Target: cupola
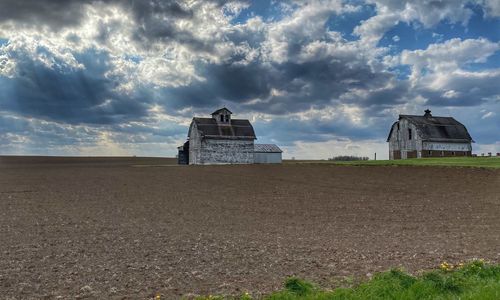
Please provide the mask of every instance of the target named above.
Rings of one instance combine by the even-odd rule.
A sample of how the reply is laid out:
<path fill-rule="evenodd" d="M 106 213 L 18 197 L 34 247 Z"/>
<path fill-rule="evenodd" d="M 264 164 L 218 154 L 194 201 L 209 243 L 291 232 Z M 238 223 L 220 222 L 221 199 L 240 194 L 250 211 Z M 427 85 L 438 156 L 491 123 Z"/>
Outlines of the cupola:
<path fill-rule="evenodd" d="M 231 122 L 231 116 L 232 112 L 226 108 L 224 107 L 215 111 L 211 114 L 213 119 L 214 119 L 220 124 L 230 124 Z"/>

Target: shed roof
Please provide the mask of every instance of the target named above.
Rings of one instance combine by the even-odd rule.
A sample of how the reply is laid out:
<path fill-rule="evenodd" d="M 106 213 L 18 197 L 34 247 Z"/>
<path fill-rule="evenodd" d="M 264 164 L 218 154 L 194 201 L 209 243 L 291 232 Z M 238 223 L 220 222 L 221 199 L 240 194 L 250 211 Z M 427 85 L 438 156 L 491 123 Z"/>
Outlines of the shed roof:
<path fill-rule="evenodd" d="M 474 142 L 463 124 L 459 122 L 452 117 L 436 117 L 431 115 L 429 110 L 424 116 L 412 115 L 399 115 L 399 120 L 406 119 L 415 126 L 423 141 L 462 142 Z M 391 128 L 387 141 L 389 141 L 392 131 L 397 122 L 396 121 Z"/>
<path fill-rule="evenodd" d="M 283 152 L 277 145 L 273 144 L 255 144 L 254 147 L 254 152 L 265 153 L 281 153 Z"/>
<path fill-rule="evenodd" d="M 256 139 L 255 133 L 253 127 L 249 121 L 244 119 L 231 119 L 229 124 L 222 123 L 218 123 L 214 118 L 203 118 L 195 117 L 192 122 L 195 123 L 198 130 L 200 134 L 206 138 L 238 139 Z M 188 135 L 191 136 L 191 125 Z"/>

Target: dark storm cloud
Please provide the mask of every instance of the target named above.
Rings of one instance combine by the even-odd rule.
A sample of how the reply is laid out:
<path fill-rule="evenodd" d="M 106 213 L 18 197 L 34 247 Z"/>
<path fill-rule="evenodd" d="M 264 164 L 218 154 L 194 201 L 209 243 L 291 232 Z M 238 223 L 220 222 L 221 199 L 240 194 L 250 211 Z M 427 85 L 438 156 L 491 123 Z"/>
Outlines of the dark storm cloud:
<path fill-rule="evenodd" d="M 183 7 L 178 2 L 172 1 L 160 1 L 123 1 L 121 5 L 129 6 L 139 26 L 138 30 L 144 35 L 154 37 L 170 37 L 174 35 L 173 28 L 169 27 L 164 27 L 170 25 L 168 22 L 169 18 L 184 19 L 189 19 L 193 17 L 193 11 Z"/>
<path fill-rule="evenodd" d="M 175 25 L 176 20 L 193 18 L 194 12 L 183 5 L 183 1 L 167 0 L 154 0 L 146 1 L 124 0 L 1 0 L 0 4 L 0 22 L 13 21 L 22 26 L 33 27 L 47 26 L 56 31 L 68 27 L 79 25 L 85 16 L 85 5 L 108 4 L 122 6 L 126 12 L 131 12 L 136 24 L 133 34 L 135 41 L 147 48 L 152 41 L 176 41 L 191 47 L 196 50 L 213 51 L 210 44 L 194 37 L 192 32 L 178 29 Z M 96 40 L 103 42 L 109 38 L 111 24 L 101 25 L 100 34 Z M 219 7 L 230 1 L 214 1 L 207 1 Z"/>
<path fill-rule="evenodd" d="M 329 58 L 323 60 L 304 62 L 291 62 L 267 64 L 257 61 L 245 65 L 236 63 L 237 59 L 231 63 L 202 65 L 198 66 L 199 73 L 207 80 L 195 82 L 188 86 L 165 90 L 166 98 L 170 100 L 164 104 L 168 107 L 177 111 L 187 107 L 214 107 L 222 103 L 244 104 L 245 109 L 275 114 L 283 114 L 305 110 L 313 106 L 322 106 L 330 104 L 334 101 L 356 104 L 373 105 L 387 105 L 399 102 L 408 89 L 408 83 L 396 81 L 392 88 L 384 88 L 388 81 L 394 78 L 393 74 L 386 72 L 373 72 L 369 66 L 361 64 L 356 67 L 349 66 L 347 61 L 340 61 Z M 349 97 L 339 100 L 343 95 L 353 90 L 370 90 L 381 89 L 372 93 L 375 97 L 364 98 L 357 96 Z M 284 94 L 272 94 L 272 89 L 284 92 Z M 252 102 L 256 99 L 262 100 Z"/>
<path fill-rule="evenodd" d="M 132 11 L 134 15 L 141 25 L 146 25 L 150 23 L 152 17 L 166 15 L 177 18 L 184 18 L 192 16 L 192 12 L 182 7 L 179 2 L 171 0 L 157 0 L 145 1 L 123 0 L 21 0 L 2 0 L 0 3 L 0 21 L 17 21 L 29 25 L 47 25 L 57 28 L 79 24 L 84 14 L 83 6 L 90 4 L 118 4 L 123 6 Z"/>
<path fill-rule="evenodd" d="M 356 56 L 346 57 L 325 57 L 321 59 L 299 62 L 295 58 L 312 38 L 292 31 L 287 33 L 287 55 L 290 59 L 283 63 L 265 63 L 259 59 L 243 64 L 244 55 L 236 53 L 219 64 L 196 62 L 196 73 L 206 79 L 176 88 L 165 88 L 156 100 L 163 103 L 168 109 L 179 110 L 188 107 L 215 107 L 223 103 L 245 104 L 246 109 L 276 114 L 283 114 L 308 109 L 312 105 L 323 106 L 335 101 L 357 104 L 373 105 L 397 103 L 405 88 L 404 84 L 388 89 L 380 89 L 395 76 L 387 72 L 375 72 L 363 61 L 356 62 Z M 18 109 L 26 112 L 74 122 L 109 123 L 119 122 L 130 111 L 129 118 L 139 117 L 144 114 L 144 108 L 131 97 L 124 97 L 113 91 L 117 82 L 103 76 L 106 70 L 100 70 L 89 60 L 84 64 L 90 64 L 85 70 L 62 74 L 43 66 L 35 65 L 27 58 L 19 67 L 25 74 L 20 78 L 6 81 L 8 90 L 15 90 L 20 101 Z M 44 9 L 30 10 L 45 3 L 52 11 L 63 10 L 82 10 L 80 5 L 92 3 L 115 3 L 130 9 L 137 25 L 133 36 L 138 43 L 146 47 L 152 41 L 168 42 L 174 40 L 187 46 L 194 52 L 214 52 L 214 44 L 208 40 L 194 38 L 193 33 L 177 29 L 173 20 L 193 18 L 195 13 L 176 1 L 66 1 L 44 0 L 35 5 L 17 5 L 18 13 L 7 18 L 20 21 L 42 22 L 53 26 L 57 22 L 64 23 L 65 18 L 45 20 Z M 236 45 L 246 44 L 255 49 L 261 47 L 265 37 L 262 31 L 234 30 L 226 37 Z M 351 90 L 378 90 L 375 97 L 366 100 L 356 96 L 340 98 Z M 111 33 L 108 27 L 114 24 L 101 24 L 97 40 L 105 43 Z M 145 89 L 136 91 L 137 97 L 151 102 L 151 94 Z M 69 24 L 73 24 L 80 17 L 77 12 Z M 82 111 L 98 111 L 90 115 L 76 113 Z M 214 1 L 215 5 L 221 6 L 228 1 Z M 282 91 L 283 95 L 271 93 L 273 89 Z M 112 102 L 100 107 L 108 98 Z M 253 103 L 247 103 L 256 99 L 261 100 Z M 51 78 L 46 81 L 38 78 Z"/>
<path fill-rule="evenodd" d="M 260 98 L 267 97 L 271 88 L 272 72 L 260 63 L 252 63 L 248 65 L 226 64 L 211 64 L 202 66 L 202 74 L 207 80 L 199 82 L 195 82 L 188 86 L 168 89 L 164 91 L 169 101 L 164 104 L 169 108 L 180 110 L 187 107 L 213 107 L 224 101 L 229 101 L 237 103 L 241 103 L 253 98 Z"/>
<path fill-rule="evenodd" d="M 167 1 L 163 0 L 141 1 L 126 0 L 122 1 L 115 1 L 127 10 L 131 10 L 134 16 L 136 27 L 133 36 L 134 40 L 143 47 L 148 48 L 152 42 L 157 41 L 166 43 L 174 41 L 189 47 L 192 51 L 201 52 L 214 53 L 214 45 L 213 41 L 198 37 L 192 32 L 187 30 L 181 29 L 176 26 L 176 21 L 184 19 L 192 20 L 196 14 L 193 10 L 182 5 L 183 1 Z M 199 3 L 209 3 L 215 6 L 219 10 L 224 5 L 230 2 L 244 2 L 246 1 L 228 0 L 205 0 Z"/>
<path fill-rule="evenodd" d="M 7 21 L 13 21 L 17 26 L 37 28 L 48 26 L 52 32 L 66 28 L 80 25 L 88 15 L 85 14 L 86 6 L 103 4 L 122 7 L 126 12 L 130 12 L 134 20 L 135 25 L 131 33 L 131 37 L 137 47 L 148 49 L 156 42 L 166 43 L 175 42 L 183 45 L 195 52 L 214 53 L 214 42 L 197 36 L 193 32 L 178 28 L 177 22 L 184 19 L 191 20 L 194 16 L 194 11 L 184 5 L 183 1 L 175 0 L 151 0 L 147 1 L 125 0 L 29 0 L 25 1 L 5 0 L 0 2 L 0 23 Z M 107 23 L 100 23 L 95 41 L 102 45 L 107 44 L 114 33 L 120 30 L 118 20 Z M 218 8 L 229 2 L 239 2 L 231 0 L 224 1 L 220 0 L 205 0 L 200 3 L 209 3 Z M 68 41 L 78 42 L 80 38 L 73 34 L 68 37 Z"/>
<path fill-rule="evenodd" d="M 5 21 L 17 21 L 24 25 L 47 25 L 55 28 L 59 28 L 62 26 L 71 26 L 79 24 L 80 21 L 83 16 L 83 11 L 80 7 L 84 4 L 93 2 L 89 0 L 11 0 L 2 0 L 0 3 L 0 22 Z"/>
<path fill-rule="evenodd" d="M 10 111 L 19 114 L 69 123 L 95 123 L 104 124 L 117 123 L 132 119 L 137 119 L 146 115 L 148 99 L 144 90 L 135 91 L 140 95 L 125 95 L 116 91 L 118 82 L 105 74 L 109 67 L 107 54 L 103 52 L 88 51 L 84 53 L 75 55 L 78 62 L 83 65 L 84 69 L 71 67 L 60 62 L 56 66 L 50 67 L 34 59 L 24 52 L 16 52 L 9 54 L 18 61 L 16 68 L 16 76 L 12 78 L 0 77 L 0 95 L 3 100 L 0 104 L 0 110 Z"/>

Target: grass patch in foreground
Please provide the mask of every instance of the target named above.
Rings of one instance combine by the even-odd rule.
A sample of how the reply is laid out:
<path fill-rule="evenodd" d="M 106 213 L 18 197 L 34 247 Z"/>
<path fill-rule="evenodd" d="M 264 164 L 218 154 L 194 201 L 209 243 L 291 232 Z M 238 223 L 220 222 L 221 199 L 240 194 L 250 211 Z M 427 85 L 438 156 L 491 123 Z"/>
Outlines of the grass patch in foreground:
<path fill-rule="evenodd" d="M 396 299 L 438 299 L 442 300 L 453 299 L 465 300 L 470 299 L 500 299 L 500 265 L 487 264 L 480 260 L 477 260 L 463 265 L 453 266 L 449 264 L 443 263 L 439 270 L 425 272 L 417 276 L 413 276 L 401 270 L 397 269 L 377 274 L 370 280 L 352 288 L 339 288 L 332 290 L 322 290 L 313 284 L 297 278 L 289 278 L 285 283 L 285 289 L 262 298 L 268 300 L 327 300 Z M 238 298 L 229 298 L 209 296 L 197 299 L 237 299 L 246 300 L 253 299 L 250 294 L 245 294 Z"/>
<path fill-rule="evenodd" d="M 330 161 L 326 160 L 308 161 L 286 161 L 286 163 L 319 163 L 343 165 L 366 166 L 444 166 L 467 167 L 477 167 L 496 168 L 500 168 L 500 157 L 444 157 L 442 158 L 424 158 L 400 160 L 376 160 L 360 161 Z"/>

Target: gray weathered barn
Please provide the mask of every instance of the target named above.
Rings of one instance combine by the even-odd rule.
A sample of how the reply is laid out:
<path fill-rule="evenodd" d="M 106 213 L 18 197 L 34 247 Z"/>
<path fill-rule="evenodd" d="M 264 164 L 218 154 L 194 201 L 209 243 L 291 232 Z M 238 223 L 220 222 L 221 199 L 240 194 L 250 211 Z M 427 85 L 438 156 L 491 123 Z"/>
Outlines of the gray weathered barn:
<path fill-rule="evenodd" d="M 405 159 L 410 158 L 433 157 L 466 156 L 471 156 L 472 147 L 470 143 L 474 142 L 468 132 L 465 126 L 451 117 L 436 117 L 432 115 L 430 110 L 426 110 L 424 116 L 412 115 L 399 115 L 399 120 L 394 123 L 391 128 L 387 140 L 389 143 L 389 159 Z"/>
<path fill-rule="evenodd" d="M 188 141 L 178 148 L 178 164 L 242 164 L 265 163 L 282 163 L 282 151 L 277 145 L 269 144 L 255 144 L 256 136 L 252 125 L 248 120 L 231 118 L 232 112 L 225 108 L 221 108 L 212 113 L 210 118 L 204 118 L 194 117 L 191 123 L 188 134 Z"/>
<path fill-rule="evenodd" d="M 282 151 L 277 145 L 271 144 L 255 144 L 254 147 L 254 162 L 260 164 L 278 163 L 282 163 Z"/>
<path fill-rule="evenodd" d="M 232 112 L 225 108 L 221 108 L 212 113 L 212 118 L 204 118 L 194 117 L 191 123 L 188 134 L 188 158 L 189 164 L 249 164 L 254 163 L 254 141 L 256 138 L 253 127 L 248 120 L 231 118 Z"/>

